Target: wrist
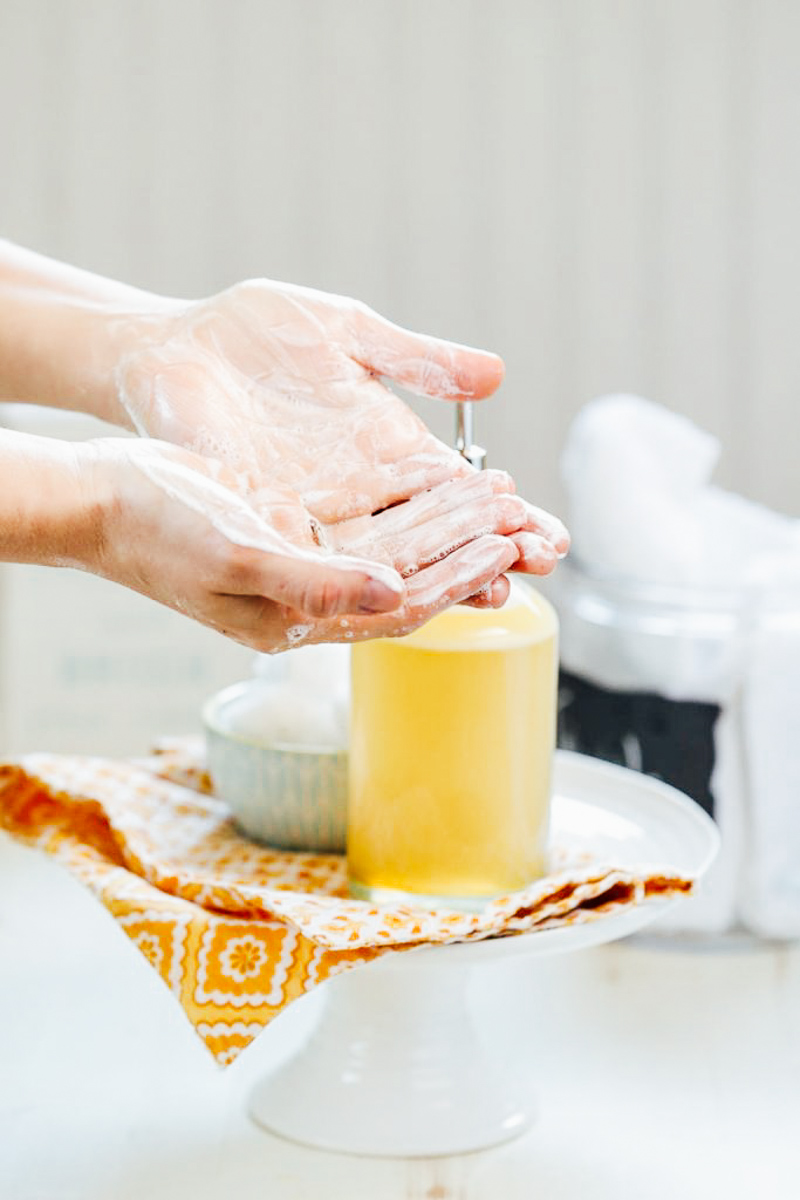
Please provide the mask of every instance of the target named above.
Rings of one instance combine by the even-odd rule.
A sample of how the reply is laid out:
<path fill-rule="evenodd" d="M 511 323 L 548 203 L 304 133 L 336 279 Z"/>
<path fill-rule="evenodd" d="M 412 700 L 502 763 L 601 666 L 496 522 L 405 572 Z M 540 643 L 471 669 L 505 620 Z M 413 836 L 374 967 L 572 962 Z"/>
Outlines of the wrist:
<path fill-rule="evenodd" d="M 0 435 L 0 557 L 2 561 L 54 566 L 68 566 L 94 571 L 101 557 L 104 529 L 102 498 L 94 484 L 87 448 L 90 444 L 65 442 L 55 439 L 1 430 Z"/>
<path fill-rule="evenodd" d="M 107 422 L 131 428 L 131 422 L 117 395 L 117 375 L 121 362 L 134 351 L 163 339 L 173 318 L 185 309 L 185 303 L 121 287 L 117 292 L 109 285 L 108 295 L 82 295 L 0 279 L 0 399 L 82 411 Z"/>
<path fill-rule="evenodd" d="M 90 414 L 108 423 L 132 430 L 136 428 L 120 396 L 120 378 L 131 358 L 159 344 L 168 337 L 171 327 L 186 307 L 183 303 L 152 295 L 143 308 L 83 305 L 74 322 L 79 327 L 85 352 L 76 368 L 71 381 L 71 406 Z"/>

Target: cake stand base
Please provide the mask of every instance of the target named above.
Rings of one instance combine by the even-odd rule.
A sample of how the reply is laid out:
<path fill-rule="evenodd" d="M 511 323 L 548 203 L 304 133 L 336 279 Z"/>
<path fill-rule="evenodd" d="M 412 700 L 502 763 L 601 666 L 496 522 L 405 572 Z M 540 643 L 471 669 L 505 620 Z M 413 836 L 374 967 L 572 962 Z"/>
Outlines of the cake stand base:
<path fill-rule="evenodd" d="M 324 984 L 325 1004 L 307 1041 L 291 1058 L 261 1081 L 251 1097 L 250 1113 L 259 1124 L 290 1139 L 324 1149 L 371 1156 L 428 1157 L 482 1149 L 515 1138 L 531 1124 L 535 1110 L 531 1084 L 488 1053 L 469 1015 L 468 988 L 473 971 L 488 969 L 502 959 L 543 957 L 609 942 L 640 930 L 678 901 L 671 900 L 630 907 L 577 924 L 515 936 L 417 949 L 384 955 L 371 964 L 347 970 Z M 557 754 L 551 828 L 556 842 L 625 868 L 657 863 L 699 879 L 713 860 L 720 842 L 713 822 L 697 805 L 667 785 L 625 769 L 563 752 Z"/>
<path fill-rule="evenodd" d="M 505 1077 L 482 1046 L 467 1005 L 468 989 L 475 965 L 451 963 L 446 956 L 411 953 L 386 957 L 367 967 L 349 971 L 325 986 L 326 998 L 316 1026 L 299 1052 L 255 1087 L 249 1111 L 258 1124 L 285 1137 L 326 1149 L 373 1156 L 414 1157 L 452 1154 L 488 1147 L 516 1137 L 530 1125 L 535 1111 L 532 1095 L 522 1093 L 514 1080 Z"/>

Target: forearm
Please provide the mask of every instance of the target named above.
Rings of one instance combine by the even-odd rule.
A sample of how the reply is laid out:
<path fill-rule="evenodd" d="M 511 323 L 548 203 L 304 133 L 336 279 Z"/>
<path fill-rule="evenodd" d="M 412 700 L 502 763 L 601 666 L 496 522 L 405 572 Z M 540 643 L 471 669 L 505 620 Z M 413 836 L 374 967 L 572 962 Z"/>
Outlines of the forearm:
<path fill-rule="evenodd" d="M 115 373 L 118 362 L 131 344 L 146 338 L 148 326 L 177 304 L 172 301 L 55 261 L 0 240 L 0 400 L 33 403 L 85 412 L 116 424 L 131 425 L 117 398 Z"/>
<path fill-rule="evenodd" d="M 86 452 L 82 444 L 0 430 L 0 561 L 59 566 L 73 566 L 94 569 L 102 542 L 102 513 L 88 485 L 82 457 Z"/>

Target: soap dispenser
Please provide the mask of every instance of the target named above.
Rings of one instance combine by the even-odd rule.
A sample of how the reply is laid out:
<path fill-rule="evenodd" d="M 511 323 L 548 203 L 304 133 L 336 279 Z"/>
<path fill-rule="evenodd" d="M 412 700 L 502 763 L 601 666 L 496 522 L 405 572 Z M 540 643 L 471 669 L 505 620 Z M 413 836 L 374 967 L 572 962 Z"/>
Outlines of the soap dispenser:
<path fill-rule="evenodd" d="M 530 586 L 514 579 L 507 603 L 498 610 L 456 605 L 405 637 L 364 642 L 353 646 L 348 816 L 348 872 L 351 895 L 378 903 L 400 901 L 423 906 L 478 910 L 493 898 L 522 888 L 546 872 L 552 758 L 555 745 L 558 619 L 549 603 Z M 485 452 L 472 443 L 472 404 L 458 404 L 456 447 L 476 468 L 485 466 Z"/>

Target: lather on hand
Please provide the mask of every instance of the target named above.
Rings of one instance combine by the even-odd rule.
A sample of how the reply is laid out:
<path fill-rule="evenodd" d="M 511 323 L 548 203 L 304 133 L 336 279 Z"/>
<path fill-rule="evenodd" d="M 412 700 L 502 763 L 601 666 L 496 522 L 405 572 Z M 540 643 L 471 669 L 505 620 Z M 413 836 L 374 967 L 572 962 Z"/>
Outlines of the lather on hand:
<path fill-rule="evenodd" d="M 440 442 L 380 377 L 386 377 L 420 395 L 450 400 L 485 399 L 503 379 L 503 363 L 494 355 L 403 330 L 356 301 L 288 285 L 256 280 L 238 285 L 216 297 L 145 319 L 130 351 L 121 355 L 116 374 L 122 417 L 139 430 L 218 459 L 252 480 L 262 479 L 294 488 L 309 511 L 324 525 L 378 511 L 473 470 L 454 449 Z M 565 529 L 556 519 L 529 504 L 520 530 L 535 536 L 521 539 L 518 568 L 544 574 L 569 544 Z M 506 490 L 513 491 L 513 482 L 506 476 Z"/>
<path fill-rule="evenodd" d="M 478 477 L 455 451 L 439 442 L 379 377 L 384 375 L 423 394 L 450 399 L 485 397 L 498 385 L 504 368 L 495 356 L 403 331 L 355 301 L 262 280 L 241 284 L 207 301 L 185 302 L 152 295 L 0 243 L 0 397 L 79 409 L 174 444 L 98 442 L 77 455 L 80 486 L 55 497 L 52 454 L 41 455 L 41 439 L 31 439 L 24 455 L 28 469 L 42 456 L 42 471 L 34 471 L 43 504 L 22 504 L 24 521 L 5 521 L 0 503 L 0 555 L 25 561 L 72 561 L 125 583 L 262 649 L 280 648 L 295 639 L 326 640 L 403 633 L 452 602 L 503 603 L 508 568 L 546 574 L 569 543 L 561 523 L 513 495 L 513 482 L 500 471 Z M 261 528 L 257 545 L 232 535 L 231 519 L 243 507 Z M 4 459 L 17 468 L 19 448 L 2 435 Z M 220 488 L 229 512 L 224 533 L 219 529 Z"/>
<path fill-rule="evenodd" d="M 103 513 L 101 549 L 88 567 L 98 573 L 140 591 L 256 649 L 274 651 L 321 641 L 360 640 L 409 632 L 441 610 L 487 586 L 516 561 L 517 548 L 506 532 L 518 528 L 524 506 L 517 498 L 499 489 L 503 476 L 494 472 L 446 485 L 384 513 L 329 527 L 337 539 L 328 549 L 319 545 L 312 518 L 291 488 L 267 488 L 242 494 L 237 477 L 227 467 L 155 440 L 100 439 L 82 448 L 96 510 Z M 463 519 L 447 511 L 449 492 L 458 485 Z M 439 551 L 444 525 L 456 548 L 442 558 Z M 466 528 L 477 507 L 481 510 L 482 533 Z M 370 557 L 359 555 L 365 543 Z"/>

